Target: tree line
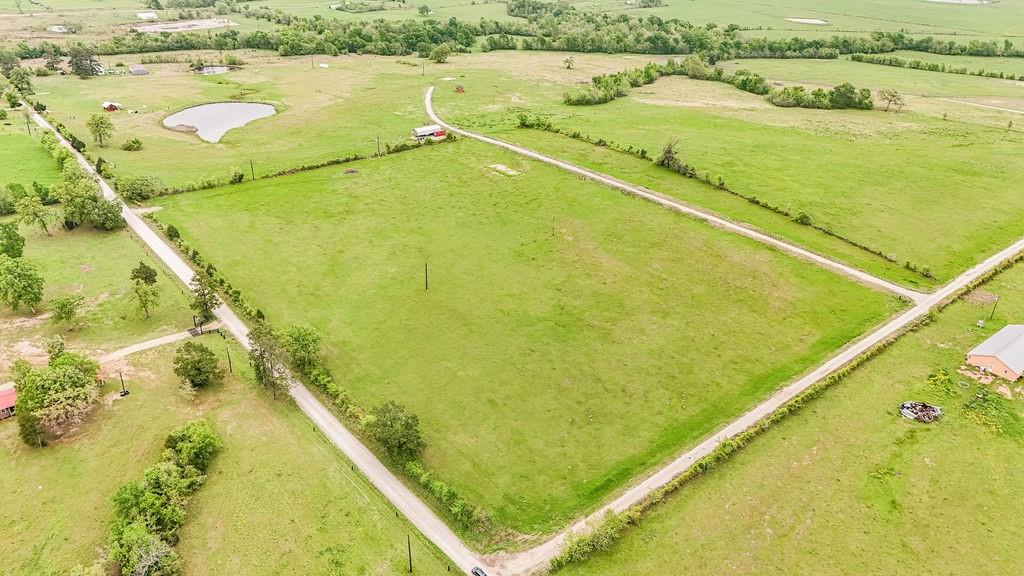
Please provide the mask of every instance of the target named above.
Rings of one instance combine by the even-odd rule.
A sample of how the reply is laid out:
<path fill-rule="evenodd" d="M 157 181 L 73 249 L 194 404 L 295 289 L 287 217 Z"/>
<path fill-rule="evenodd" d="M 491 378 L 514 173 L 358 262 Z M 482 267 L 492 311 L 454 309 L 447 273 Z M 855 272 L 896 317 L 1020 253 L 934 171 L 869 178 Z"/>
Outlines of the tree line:
<path fill-rule="evenodd" d="M 906 59 L 891 55 L 876 55 L 856 53 L 850 56 L 851 60 L 858 62 L 929 71 L 976 76 L 1024 81 L 1024 74 L 1017 74 L 998 71 L 987 70 L 983 68 L 970 71 L 966 66 L 959 66 L 938 62 L 927 62 L 916 59 Z"/>
<path fill-rule="evenodd" d="M 696 25 L 680 19 L 587 12 L 566 4 L 527 0 L 510 0 L 506 5 L 507 13 L 520 19 L 509 23 L 485 18 L 472 22 L 452 18 L 442 21 L 432 19 L 392 21 L 378 20 L 353 22 L 319 16 L 303 17 L 263 6 L 228 4 L 226 8 L 241 15 L 278 24 L 279 28 L 267 31 L 182 32 L 169 34 L 124 33 L 92 45 L 75 44 L 64 47 L 45 41 L 34 47 L 22 42 L 11 52 L 19 58 L 37 58 L 52 54 L 70 56 L 73 50 L 91 50 L 102 55 L 210 49 L 221 50 L 244 49 L 273 50 L 284 56 L 353 53 L 387 55 L 407 55 L 423 51 L 422 45 L 433 47 L 448 44 L 466 51 L 481 38 L 485 49 L 553 50 L 583 52 L 661 54 L 701 54 L 712 61 L 735 58 L 836 58 L 841 54 L 890 52 L 900 50 L 979 56 L 1024 56 L 1024 52 L 1008 40 L 1002 42 L 973 40 L 965 44 L 928 37 L 915 39 L 901 32 L 875 32 L 868 36 L 841 36 L 813 39 L 795 37 L 787 39 L 745 38 L 737 25 Z"/>

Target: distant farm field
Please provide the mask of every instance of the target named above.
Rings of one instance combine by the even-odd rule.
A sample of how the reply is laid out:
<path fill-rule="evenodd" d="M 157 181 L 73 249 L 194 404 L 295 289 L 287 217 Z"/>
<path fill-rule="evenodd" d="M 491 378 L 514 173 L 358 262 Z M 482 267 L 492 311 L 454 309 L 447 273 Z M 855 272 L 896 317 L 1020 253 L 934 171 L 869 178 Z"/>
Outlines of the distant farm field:
<path fill-rule="evenodd" d="M 879 110 L 861 111 L 782 109 L 768 105 L 761 99 L 724 85 L 708 89 L 684 78 L 664 78 L 652 85 L 632 90 L 630 96 L 600 106 L 566 106 L 549 93 L 515 101 L 507 95 L 514 88 L 487 74 L 463 78 L 466 94 L 439 91 L 436 99 L 440 115 L 463 127 L 515 139 L 518 112 L 538 113 L 560 128 L 657 154 L 667 142 L 676 140 L 683 161 L 723 179 L 732 189 L 787 209 L 793 214 L 805 212 L 818 224 L 882 252 L 897 261 L 928 269 L 940 281 L 948 280 L 980 259 L 1006 246 L 1021 235 L 1020 217 L 1024 210 L 1024 199 L 1014 192 L 1016 183 L 1024 177 L 1024 164 L 1010 160 L 1024 141 L 1020 129 L 994 128 L 914 112 L 913 104 L 902 115 Z M 856 65 L 861 72 L 899 75 L 912 72 L 932 79 L 945 76 L 986 85 L 1003 81 L 846 62 L 766 61 L 746 61 L 755 71 L 790 70 L 789 81 L 810 77 L 811 71 L 839 70 Z M 856 84 L 874 86 L 863 77 L 836 77 L 836 81 L 862 79 Z M 948 110 L 965 108 L 960 103 L 946 103 Z M 541 150 L 558 156 L 558 145 Z M 743 220 L 743 214 L 723 210 L 725 214 Z"/>
<path fill-rule="evenodd" d="M 593 76 L 647 63 L 648 56 L 581 55 L 576 70 L 564 70 L 565 53 L 517 53 L 514 62 L 504 53 L 459 55 L 440 65 L 410 56 L 405 58 L 358 56 L 280 58 L 265 52 L 239 51 L 234 54 L 248 62 L 241 70 L 211 77 L 189 73 L 187 61 L 198 56 L 209 62 L 220 58 L 216 51 L 196 54 L 173 53 L 163 55 L 181 60 L 176 63 L 147 65 L 149 76 L 105 76 L 83 80 L 72 77 L 37 78 L 38 99 L 48 104 L 51 115 L 88 143 L 87 153 L 94 158 L 102 155 L 115 175 L 152 175 L 175 187 L 212 178 L 225 181 L 235 168 L 258 175 L 357 154 L 368 156 L 389 145 L 408 141 L 412 128 L 428 123 L 422 104 L 423 93 L 428 85 L 441 83 L 451 90 L 468 71 L 501 71 L 506 77 L 520 81 L 525 90 L 538 90 L 534 85 L 554 86 L 554 95 Z M 194 105 L 224 101 L 265 102 L 274 105 L 278 113 L 228 132 L 218 144 L 206 143 L 193 134 L 168 130 L 161 123 L 170 114 Z M 95 113 L 106 113 L 116 127 L 113 142 L 103 148 L 92 142 L 84 123 Z M 134 137 L 141 138 L 144 148 L 137 152 L 122 151 L 119 145 Z M 101 103 L 108 101 L 120 102 L 126 109 L 113 113 L 102 112 Z M 118 56 L 116 63 L 138 63 L 139 55 Z"/>
<path fill-rule="evenodd" d="M 498 521 L 525 534 L 550 530 L 593 505 L 640 473 L 687 447 L 900 308 L 897 301 L 809 264 L 630 197 L 478 143 L 462 141 L 299 175 L 156 199 L 158 221 L 172 225 L 278 326 L 306 322 L 325 335 L 325 353 L 340 383 L 365 407 L 396 399 L 420 415 L 428 445 L 425 462 L 472 501 L 492 512 Z"/>
<path fill-rule="evenodd" d="M 895 574 L 924 560 L 942 574 L 1004 575 L 1018 572 L 1024 556 L 1013 535 L 1024 512 L 1024 451 L 1024 389 L 1001 381 L 983 387 L 956 372 L 966 352 L 1008 323 L 1019 323 L 1024 315 L 1024 268 L 1018 265 L 942 312 L 929 326 L 909 335 L 709 473 L 682 487 L 623 537 L 610 551 L 560 572 L 572 576 L 602 576 L 657 573 L 667 566 L 686 565 L 686 574 L 716 576 L 724 573 L 808 575 L 833 574 Z M 945 413 L 939 422 L 928 426 L 901 418 L 895 407 L 908 399 L 939 405 Z M 938 369 L 953 375 L 951 388 L 929 385 L 927 376 Z M 975 321 L 989 317 L 995 296 L 1000 298 L 995 317 L 981 330 Z M 1009 401 L 992 391 L 1001 384 L 1012 390 Z M 987 389 L 986 401 L 976 400 Z"/>

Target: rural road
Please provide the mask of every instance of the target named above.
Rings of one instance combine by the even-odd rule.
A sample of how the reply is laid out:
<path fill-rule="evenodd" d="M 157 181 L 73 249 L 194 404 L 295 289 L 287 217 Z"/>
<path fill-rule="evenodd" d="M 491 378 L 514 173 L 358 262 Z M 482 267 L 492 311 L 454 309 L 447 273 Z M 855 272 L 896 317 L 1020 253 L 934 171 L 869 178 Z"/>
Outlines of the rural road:
<path fill-rule="evenodd" d="M 1024 250 L 1024 239 L 981 262 L 935 293 L 925 295 L 900 287 L 709 214 L 704 213 L 654 193 L 505 142 L 452 127 L 438 118 L 431 108 L 431 89 L 425 96 L 426 110 L 433 121 L 456 133 L 507 149 L 653 201 L 811 260 L 864 282 L 895 292 L 915 302 L 914 306 L 862 339 L 841 351 L 813 371 L 778 392 L 666 466 L 636 484 L 611 502 L 536 547 L 517 553 L 478 557 L 459 539 L 437 515 L 399 480 L 325 407 L 299 382 L 293 381 L 290 392 L 299 407 L 328 439 L 354 463 L 375 487 L 460 569 L 468 573 L 473 566 L 483 566 L 490 576 L 518 576 L 539 571 L 546 567 L 570 532 L 583 529 L 609 509 L 622 511 L 682 473 L 697 460 L 712 451 L 724 440 L 740 433 L 813 384 L 875 345 L 895 336 L 901 329 L 927 314 L 931 308 L 956 294 L 968 284 Z M 127 225 L 184 284 L 190 284 L 194 274 L 190 266 L 134 212 L 117 197 L 111 187 L 97 175 L 88 161 L 57 133 L 58 139 L 99 183 L 105 197 L 120 202 Z M 244 347 L 249 348 L 248 328 L 228 306 L 222 304 L 215 313 L 223 325 Z M 43 128 L 55 132 L 46 119 L 36 113 L 32 119 Z"/>
<path fill-rule="evenodd" d="M 888 291 L 915 303 L 927 300 L 927 295 L 896 284 L 820 255 L 767 234 L 694 207 L 655 191 L 629 183 L 605 174 L 586 169 L 571 163 L 501 140 L 461 129 L 445 122 L 435 113 L 432 104 L 433 86 L 425 92 L 424 103 L 426 111 L 431 120 L 451 132 L 505 149 L 556 167 L 585 178 L 648 200 L 668 208 L 706 222 L 720 228 L 752 239 L 834 271 L 862 283 Z"/>
<path fill-rule="evenodd" d="M 168 344 L 193 337 L 199 333 L 187 330 L 140 342 L 132 345 L 109 353 L 99 358 L 99 363 L 103 364 L 124 358 L 132 354 L 147 350 Z M 211 331 L 221 327 L 221 323 L 218 321 L 203 326 L 205 331 Z"/>

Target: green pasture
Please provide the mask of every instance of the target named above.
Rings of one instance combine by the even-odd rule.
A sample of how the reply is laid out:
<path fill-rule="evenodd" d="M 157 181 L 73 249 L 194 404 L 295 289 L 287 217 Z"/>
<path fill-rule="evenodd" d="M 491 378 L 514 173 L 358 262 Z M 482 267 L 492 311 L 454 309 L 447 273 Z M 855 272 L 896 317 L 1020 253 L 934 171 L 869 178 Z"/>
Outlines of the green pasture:
<path fill-rule="evenodd" d="M 902 340 L 715 469 L 688 484 L 657 507 L 609 551 L 559 574 L 595 576 L 657 573 L 669 566 L 684 566 L 686 574 L 892 574 L 924 562 L 938 573 L 1014 574 L 1024 560 L 1021 548 L 1010 545 L 1024 510 L 1020 492 L 1024 476 L 1024 407 L 1020 386 L 998 381 L 984 387 L 956 372 L 966 352 L 1007 323 L 1019 323 L 1024 315 L 1024 269 L 1017 265 L 968 298 L 943 311 L 933 323 Z M 939 404 L 945 414 L 936 424 L 924 425 L 899 417 L 896 406 L 909 399 Z M 946 390 L 927 384 L 928 375 L 939 368 L 953 374 L 953 388 Z M 1000 296 L 995 318 L 979 329 L 975 321 L 989 318 L 994 296 Z M 983 409 L 968 406 L 983 389 L 987 391 Z M 994 391 L 1003 384 L 1014 398 L 1007 401 Z"/>
<path fill-rule="evenodd" d="M 897 301 L 811 265 L 619 193 L 477 143 L 459 142 L 297 175 L 157 199 L 159 221 L 172 225 L 278 326 L 305 322 L 325 335 L 325 354 L 340 383 L 364 406 L 397 399 L 420 416 L 427 442 L 426 464 L 506 526 L 530 534 L 550 530 L 595 505 L 637 475 L 692 444 L 901 307 Z M 505 176 L 494 163 L 520 173 Z M 425 289 L 424 267 L 429 266 L 429 291 Z"/>
<path fill-rule="evenodd" d="M 40 132 L 33 122 L 30 128 L 33 136 L 30 136 L 20 112 L 10 112 L 7 122 L 13 124 L 0 130 L 0 186 L 12 183 L 18 183 L 30 190 L 33 181 L 46 185 L 54 184 L 59 173 L 56 163 L 39 141 Z"/>
<path fill-rule="evenodd" d="M 905 112 L 781 109 L 766 105 L 762 100 L 723 84 L 713 101 L 699 84 L 682 78 L 665 78 L 626 97 L 603 105 L 570 107 L 558 101 L 558 86 L 522 88 L 491 73 L 463 77 L 464 95 L 441 89 L 435 97 L 439 113 L 454 123 L 507 138 L 518 138 L 516 114 L 525 112 L 543 115 L 559 127 L 657 154 L 668 141 L 676 141 L 683 160 L 722 179 L 733 189 L 790 210 L 809 214 L 815 222 L 856 241 L 877 248 L 897 261 L 927 268 L 943 282 L 1022 236 L 1018 219 L 1024 206 L 1014 186 L 1024 175 L 1024 164 L 1009 161 L 1024 139 L 1019 131 L 988 127 L 913 113 L 913 103 Z M 986 79 L 839 61 L 842 66 L 858 66 L 867 73 L 903 74 L 910 73 L 984 83 Z M 748 63 L 789 68 L 806 78 L 801 65 L 814 70 L 833 63 L 769 60 Z M 541 150 L 559 156 L 559 145 Z M 703 99 L 693 103 L 690 94 Z"/>

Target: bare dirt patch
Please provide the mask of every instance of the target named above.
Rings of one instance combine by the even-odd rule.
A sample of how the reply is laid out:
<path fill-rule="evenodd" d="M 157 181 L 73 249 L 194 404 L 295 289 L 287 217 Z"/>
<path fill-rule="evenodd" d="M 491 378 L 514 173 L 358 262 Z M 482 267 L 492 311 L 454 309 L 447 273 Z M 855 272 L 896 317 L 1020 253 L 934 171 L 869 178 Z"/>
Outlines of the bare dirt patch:
<path fill-rule="evenodd" d="M 979 306 L 985 306 L 993 303 L 999 299 L 997 295 L 981 288 L 976 288 L 963 297 L 964 301 L 972 305 Z"/>
<path fill-rule="evenodd" d="M 502 164 L 490 164 L 489 167 L 495 171 L 508 176 L 515 176 L 521 173 Z"/>
<path fill-rule="evenodd" d="M 828 24 L 828 21 L 823 19 L 817 18 L 790 17 L 789 17 L 788 16 L 785 20 L 796 23 L 804 24 L 817 25 L 821 25 Z"/>
<path fill-rule="evenodd" d="M 230 20 L 221 18 L 215 18 L 211 19 L 193 20 L 187 21 L 133 26 L 132 29 L 138 32 L 147 33 L 180 32 L 219 28 L 222 27 L 237 26 L 238 24 Z"/>

